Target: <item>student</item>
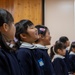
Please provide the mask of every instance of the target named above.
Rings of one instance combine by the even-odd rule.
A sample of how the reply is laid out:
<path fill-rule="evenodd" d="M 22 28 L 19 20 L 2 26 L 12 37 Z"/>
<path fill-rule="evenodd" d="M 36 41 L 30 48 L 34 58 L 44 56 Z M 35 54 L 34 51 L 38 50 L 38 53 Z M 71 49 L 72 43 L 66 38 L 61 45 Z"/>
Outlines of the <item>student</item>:
<path fill-rule="evenodd" d="M 69 37 L 63 36 L 62 35 L 59 39 L 59 41 L 60 41 L 65 45 L 67 52 L 68 50 L 69 45 L 70 47 L 70 42 L 68 38 Z"/>
<path fill-rule="evenodd" d="M 70 42 L 68 38 L 69 37 L 63 36 L 62 35 L 59 39 L 59 41 L 63 43 L 65 46 L 66 51 L 65 60 L 68 70 L 68 72 L 70 72 L 70 68 L 72 67 L 70 67 L 69 58 L 69 52 L 68 47 L 70 46 Z"/>
<path fill-rule="evenodd" d="M 13 40 L 15 35 L 15 31 L 14 20 L 11 14 L 7 11 L 3 9 L 0 9 L 0 47 L 1 45 L 0 52 L 0 75 L 21 75 L 20 67 L 17 59 L 14 51 L 9 45 L 12 40 Z"/>
<path fill-rule="evenodd" d="M 71 44 L 69 56 L 71 68 L 71 72 L 74 73 L 75 73 L 75 42 L 72 42 Z"/>
<path fill-rule="evenodd" d="M 28 75 L 40 75 L 40 72 L 39 67 L 37 62 L 35 62 L 34 56 L 32 54 L 33 51 L 35 51 L 34 46 L 35 45 L 31 44 L 39 38 L 38 36 L 38 32 L 34 25 L 33 24 L 30 20 L 21 20 L 21 21 L 15 24 L 16 28 L 16 39 L 18 39 L 18 45 L 17 49 L 18 47 L 17 56 L 20 62 L 22 68 L 21 69 L 23 73 L 23 75 L 25 74 Z"/>
<path fill-rule="evenodd" d="M 57 41 L 53 47 L 53 48 L 50 49 L 54 52 L 54 55 L 52 56 L 54 56 L 52 60 L 52 62 L 56 75 L 69 75 L 68 72 L 68 70 L 66 64 L 64 60 L 65 57 L 63 56 L 67 53 L 66 52 L 64 44 L 59 41 Z"/>
<path fill-rule="evenodd" d="M 55 75 L 51 61 L 49 56 L 47 52 L 48 51 L 48 47 L 47 49 L 46 45 L 50 45 L 51 38 L 50 33 L 47 27 L 46 27 L 42 25 L 36 25 L 38 26 L 34 26 L 38 29 L 39 39 L 35 41 L 36 45 L 35 43 L 36 48 L 36 52 L 34 52 L 36 60 L 38 63 L 40 67 L 41 73 L 41 75 Z"/>

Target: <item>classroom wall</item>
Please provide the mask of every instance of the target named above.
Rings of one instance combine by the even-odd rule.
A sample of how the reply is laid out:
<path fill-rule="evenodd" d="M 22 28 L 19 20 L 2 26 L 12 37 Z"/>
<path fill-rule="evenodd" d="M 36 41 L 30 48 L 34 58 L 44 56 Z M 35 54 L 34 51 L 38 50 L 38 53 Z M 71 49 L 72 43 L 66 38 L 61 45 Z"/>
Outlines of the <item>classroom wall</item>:
<path fill-rule="evenodd" d="M 0 0 L 0 8 L 6 9 L 7 10 L 11 13 L 12 13 L 13 16 L 14 14 L 14 0 Z"/>
<path fill-rule="evenodd" d="M 42 24 L 42 0 L 36 0 L 38 1 L 34 0 L 15 0 L 14 3 L 14 13 L 15 21 L 17 21 L 21 19 L 25 19 L 23 18 L 29 19 L 35 23 L 33 24 Z"/>
<path fill-rule="evenodd" d="M 66 36 L 70 39 L 71 43 L 73 41 L 75 41 L 75 0 L 45 0 L 45 25 L 49 28 L 51 36 L 52 36 L 51 45 L 53 45 L 54 44 L 56 40 L 58 40 L 60 36 Z"/>
<path fill-rule="evenodd" d="M 30 19 L 35 25 L 38 24 L 42 24 L 42 0 L 36 0 L 38 1 L 34 0 L 0 0 L 0 8 L 3 8 L 9 11 L 13 14 L 15 22 L 17 22 L 22 19 Z"/>

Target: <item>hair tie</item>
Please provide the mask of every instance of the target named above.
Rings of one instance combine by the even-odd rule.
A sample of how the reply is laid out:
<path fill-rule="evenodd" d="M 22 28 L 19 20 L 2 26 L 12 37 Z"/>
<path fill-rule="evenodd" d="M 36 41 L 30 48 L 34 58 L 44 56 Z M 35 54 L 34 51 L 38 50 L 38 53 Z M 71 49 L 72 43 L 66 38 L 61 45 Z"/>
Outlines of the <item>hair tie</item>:
<path fill-rule="evenodd" d="M 58 54 L 54 51 L 54 46 L 53 49 L 54 54 Z"/>
<path fill-rule="evenodd" d="M 43 28 L 39 28 L 41 29 L 39 30 L 44 32 L 46 30 Z"/>

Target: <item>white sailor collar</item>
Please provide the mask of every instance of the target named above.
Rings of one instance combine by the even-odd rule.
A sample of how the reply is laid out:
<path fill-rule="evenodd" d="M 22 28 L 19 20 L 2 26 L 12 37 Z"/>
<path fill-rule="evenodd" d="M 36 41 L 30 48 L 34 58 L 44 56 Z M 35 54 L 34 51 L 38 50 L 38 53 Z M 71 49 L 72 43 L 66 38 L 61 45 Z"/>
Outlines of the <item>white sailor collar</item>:
<path fill-rule="evenodd" d="M 34 45 L 26 42 L 22 42 L 21 46 L 20 47 L 20 48 L 24 48 L 33 49 L 35 48 Z"/>
<path fill-rule="evenodd" d="M 36 48 L 43 49 L 49 49 L 47 47 L 40 44 L 34 44 Z"/>
<path fill-rule="evenodd" d="M 64 59 L 65 57 L 61 55 L 57 54 L 55 54 L 52 60 L 53 63 L 54 59 L 59 58 Z"/>
<path fill-rule="evenodd" d="M 75 54 L 72 50 L 69 55 L 75 55 Z"/>

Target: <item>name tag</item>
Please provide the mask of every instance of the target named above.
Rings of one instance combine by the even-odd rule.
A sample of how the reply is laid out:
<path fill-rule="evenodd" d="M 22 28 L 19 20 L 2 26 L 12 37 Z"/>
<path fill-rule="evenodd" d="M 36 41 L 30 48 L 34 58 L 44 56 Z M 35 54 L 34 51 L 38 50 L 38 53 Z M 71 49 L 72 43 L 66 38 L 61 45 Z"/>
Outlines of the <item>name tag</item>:
<path fill-rule="evenodd" d="M 38 62 L 40 66 L 44 66 L 44 63 L 41 57 L 38 61 Z"/>

